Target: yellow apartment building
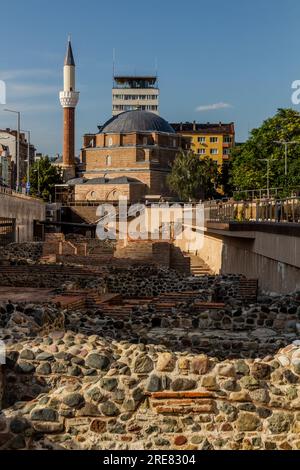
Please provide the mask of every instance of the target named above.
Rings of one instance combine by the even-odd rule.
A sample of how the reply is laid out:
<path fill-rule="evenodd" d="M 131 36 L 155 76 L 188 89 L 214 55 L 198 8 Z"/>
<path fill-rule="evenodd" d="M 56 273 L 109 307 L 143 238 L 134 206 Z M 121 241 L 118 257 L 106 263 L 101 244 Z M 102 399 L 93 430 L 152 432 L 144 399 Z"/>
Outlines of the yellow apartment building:
<path fill-rule="evenodd" d="M 230 153 L 235 144 L 235 127 L 233 122 L 228 124 L 222 123 L 215 124 L 213 123 L 199 124 L 195 122 L 188 122 L 184 123 L 172 123 L 171 125 L 177 133 L 184 137 L 187 148 L 189 148 L 202 157 L 206 156 L 217 162 L 221 166 L 230 159 Z"/>

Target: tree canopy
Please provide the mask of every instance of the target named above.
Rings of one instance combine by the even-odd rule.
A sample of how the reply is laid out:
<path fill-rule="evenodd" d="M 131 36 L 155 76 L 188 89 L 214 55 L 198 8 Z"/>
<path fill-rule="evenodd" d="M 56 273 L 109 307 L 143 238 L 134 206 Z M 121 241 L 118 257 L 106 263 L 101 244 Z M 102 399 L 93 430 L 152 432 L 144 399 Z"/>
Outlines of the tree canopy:
<path fill-rule="evenodd" d="M 186 153 L 181 151 L 176 158 L 173 165 L 171 174 L 168 178 L 168 184 L 171 190 L 175 192 L 179 196 L 182 201 L 196 200 L 205 199 L 214 195 L 219 175 L 217 165 L 209 158 L 200 158 L 191 151 Z"/>
<path fill-rule="evenodd" d="M 60 184 L 63 182 L 60 170 L 56 167 L 52 165 L 48 157 L 44 157 L 32 164 L 30 171 L 30 183 L 31 185 L 30 194 L 36 196 L 43 198 L 44 201 L 49 201 L 50 199 L 54 200 L 55 186 L 56 184 Z"/>
<path fill-rule="evenodd" d="M 300 113 L 292 109 L 278 109 L 275 116 L 264 121 L 260 128 L 253 129 L 247 142 L 234 148 L 232 152 L 231 177 L 231 184 L 234 189 L 239 190 L 263 189 L 267 188 L 267 162 L 263 159 L 270 159 L 270 188 L 283 188 L 283 192 L 289 193 L 293 189 L 300 185 Z M 288 175 L 285 177 L 285 149 L 283 145 L 279 143 L 284 141 L 295 142 L 299 142 L 299 144 L 290 144 L 288 147 Z"/>

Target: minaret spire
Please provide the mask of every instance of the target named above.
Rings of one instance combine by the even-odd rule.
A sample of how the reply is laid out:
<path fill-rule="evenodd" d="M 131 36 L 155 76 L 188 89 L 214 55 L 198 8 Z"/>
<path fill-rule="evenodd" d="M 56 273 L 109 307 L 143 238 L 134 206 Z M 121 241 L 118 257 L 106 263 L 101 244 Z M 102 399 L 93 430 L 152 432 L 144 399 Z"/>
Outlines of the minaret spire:
<path fill-rule="evenodd" d="M 71 37 L 69 34 L 68 40 L 67 51 L 65 59 L 65 65 L 74 66 L 75 66 L 75 64 L 72 47 L 71 42 Z"/>
<path fill-rule="evenodd" d="M 63 150 L 63 166 L 66 180 L 75 176 L 75 111 L 79 98 L 79 94 L 76 90 L 75 79 L 75 64 L 70 35 L 68 38 L 67 51 L 64 63 L 64 90 L 60 94 L 60 101 L 64 111 L 64 127 Z"/>

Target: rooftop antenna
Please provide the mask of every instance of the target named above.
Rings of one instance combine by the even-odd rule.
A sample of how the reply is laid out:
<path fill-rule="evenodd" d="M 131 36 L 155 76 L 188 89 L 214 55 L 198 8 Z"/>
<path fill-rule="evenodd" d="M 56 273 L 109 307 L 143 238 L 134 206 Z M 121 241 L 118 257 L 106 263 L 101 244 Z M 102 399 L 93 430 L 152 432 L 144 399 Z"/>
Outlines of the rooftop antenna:
<path fill-rule="evenodd" d="M 68 42 L 71 42 L 71 34 L 69 32 L 68 38 Z"/>
<path fill-rule="evenodd" d="M 116 51 L 114 47 L 113 50 L 113 82 L 115 77 L 116 61 Z"/>

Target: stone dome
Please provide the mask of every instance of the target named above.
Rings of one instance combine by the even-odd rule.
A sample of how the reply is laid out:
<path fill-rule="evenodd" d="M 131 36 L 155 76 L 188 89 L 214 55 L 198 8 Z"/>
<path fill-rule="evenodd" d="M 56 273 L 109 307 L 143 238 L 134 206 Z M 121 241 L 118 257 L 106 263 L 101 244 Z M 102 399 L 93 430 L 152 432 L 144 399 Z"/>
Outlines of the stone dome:
<path fill-rule="evenodd" d="M 134 110 L 132 111 L 127 111 L 116 116 L 112 118 L 104 124 L 104 126 L 100 129 L 100 133 L 118 133 L 141 132 L 161 132 L 170 134 L 174 134 L 175 132 L 168 122 L 159 116 L 153 113 L 145 111 L 139 110 Z"/>

